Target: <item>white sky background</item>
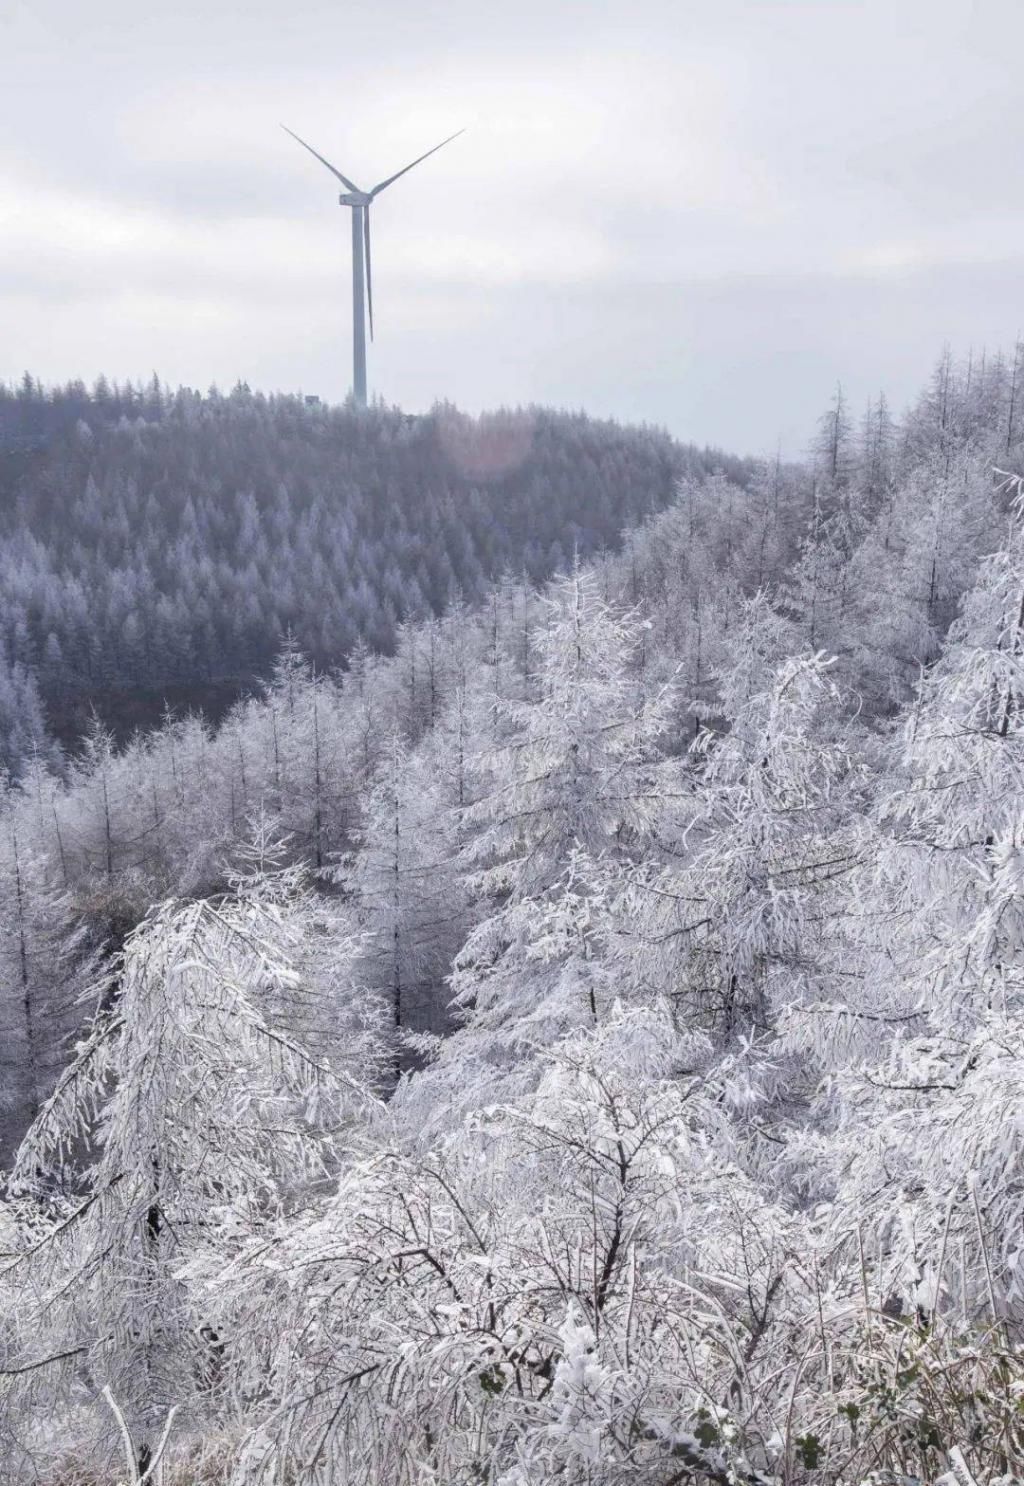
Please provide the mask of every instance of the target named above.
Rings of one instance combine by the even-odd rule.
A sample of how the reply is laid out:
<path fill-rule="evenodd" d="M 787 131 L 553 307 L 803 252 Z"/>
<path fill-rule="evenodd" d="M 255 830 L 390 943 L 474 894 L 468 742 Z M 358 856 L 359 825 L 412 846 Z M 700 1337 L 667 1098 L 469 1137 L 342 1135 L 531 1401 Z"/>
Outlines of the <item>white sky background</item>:
<path fill-rule="evenodd" d="M 283 120 L 365 188 L 466 123 L 470 131 L 386 192 L 372 211 L 377 342 L 370 351 L 370 391 L 414 411 L 444 397 L 469 410 L 533 401 L 666 426 L 679 436 L 740 451 L 801 453 L 840 378 L 856 407 L 883 387 L 898 410 L 921 386 L 945 341 L 958 353 L 1011 344 L 1024 322 L 1024 152 L 1020 76 L 1024 44 L 1024 0 L 320 0 L 0 0 L 0 378 L 127 377 L 305 391 L 340 400 L 350 384 L 350 224 L 333 178 L 277 127 Z"/>

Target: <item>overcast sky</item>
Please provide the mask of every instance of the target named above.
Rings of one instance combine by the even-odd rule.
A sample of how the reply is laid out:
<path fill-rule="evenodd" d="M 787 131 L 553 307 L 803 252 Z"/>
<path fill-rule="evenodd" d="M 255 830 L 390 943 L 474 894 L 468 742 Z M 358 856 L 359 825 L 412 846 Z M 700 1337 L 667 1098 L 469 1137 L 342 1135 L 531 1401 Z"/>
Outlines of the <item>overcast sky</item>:
<path fill-rule="evenodd" d="M 370 357 L 370 390 L 413 411 L 445 397 L 470 410 L 532 401 L 665 425 L 678 435 L 744 452 L 801 452 L 840 378 L 856 405 L 882 387 L 899 408 L 915 393 L 947 340 L 957 352 L 1011 345 L 1024 320 L 1024 146 L 1020 70 L 1024 47 L 1023 0 L 295 0 L 0 0 L 0 378 L 129 377 L 307 391 L 338 400 L 350 386 L 350 237 L 336 182 L 277 127 L 283 120 L 365 188 L 464 124 L 469 131 L 382 196 L 373 210 L 376 341 Z"/>

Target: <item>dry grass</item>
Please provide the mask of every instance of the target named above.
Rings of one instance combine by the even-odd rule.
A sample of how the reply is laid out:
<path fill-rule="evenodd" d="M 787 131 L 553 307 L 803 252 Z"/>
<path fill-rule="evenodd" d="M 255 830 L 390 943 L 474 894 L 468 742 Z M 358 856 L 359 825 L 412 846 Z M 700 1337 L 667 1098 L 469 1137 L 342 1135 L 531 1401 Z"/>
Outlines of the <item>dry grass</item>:
<path fill-rule="evenodd" d="M 181 1443 L 177 1450 L 172 1450 L 164 1467 L 163 1486 L 226 1486 L 235 1452 L 231 1441 L 215 1440 L 196 1444 Z M 49 1472 L 39 1478 L 38 1486 L 126 1486 L 124 1465 L 113 1465 L 106 1469 L 85 1466 L 66 1459 L 56 1464 Z"/>

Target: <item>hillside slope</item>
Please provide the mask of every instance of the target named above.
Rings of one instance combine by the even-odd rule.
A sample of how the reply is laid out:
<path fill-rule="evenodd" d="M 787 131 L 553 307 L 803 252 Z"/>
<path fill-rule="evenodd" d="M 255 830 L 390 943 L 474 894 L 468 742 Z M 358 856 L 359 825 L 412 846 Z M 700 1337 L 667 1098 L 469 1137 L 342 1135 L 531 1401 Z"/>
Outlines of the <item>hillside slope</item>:
<path fill-rule="evenodd" d="M 402 622 L 444 610 L 458 594 L 472 604 L 504 569 L 541 582 L 577 551 L 584 557 L 616 543 L 620 531 L 670 503 L 679 477 L 725 466 L 743 480 L 746 466 L 715 451 L 680 446 L 659 430 L 629 428 L 538 408 L 470 418 L 444 405 L 419 418 L 378 407 L 367 413 L 307 405 L 303 398 L 209 393 L 69 388 L 48 394 L 29 381 L 17 392 L 0 389 L 0 709 L 7 679 L 12 711 L 23 715 L 26 678 L 34 675 L 52 726 L 65 740 L 76 736 L 92 706 L 121 733 L 158 716 L 165 696 L 178 705 L 201 705 L 214 715 L 267 667 L 289 632 L 318 667 L 337 665 L 361 639 L 374 651 L 390 652 Z M 7 762 L 24 746 L 7 727 Z"/>
<path fill-rule="evenodd" d="M 1024 1479 L 1024 1304 L 1021 1287 L 1024 1066 L 1024 478 L 1013 379 L 944 363 L 898 428 L 878 403 L 856 438 L 837 397 L 806 467 L 757 469 L 744 489 L 720 475 L 682 480 L 676 502 L 625 536 L 620 552 L 573 566 L 540 590 L 504 577 L 479 604 L 402 626 L 393 657 L 356 652 L 347 671 L 322 672 L 286 646 L 265 686 L 211 727 L 196 716 L 174 719 L 118 748 L 98 723 L 60 775 L 35 760 L 2 793 L 0 849 L 0 1136 L 14 1163 L 0 1190 L 0 1465 L 15 1486 L 114 1485 L 117 1434 L 100 1385 L 115 1395 L 142 1460 L 150 1461 L 172 1408 L 171 1479 L 234 1486 L 496 1482 L 496 1486 L 851 1486 L 913 1481 L 1005 1486 Z"/>

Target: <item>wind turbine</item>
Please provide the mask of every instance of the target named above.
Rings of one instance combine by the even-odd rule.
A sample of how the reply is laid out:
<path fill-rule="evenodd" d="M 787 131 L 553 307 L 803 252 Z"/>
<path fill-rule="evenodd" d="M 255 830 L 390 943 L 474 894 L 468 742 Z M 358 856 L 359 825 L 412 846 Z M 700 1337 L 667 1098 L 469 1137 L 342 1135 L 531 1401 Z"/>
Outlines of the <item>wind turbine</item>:
<path fill-rule="evenodd" d="M 290 129 L 282 125 L 284 130 L 327 168 L 347 189 L 339 198 L 339 203 L 352 209 L 353 329 L 353 394 L 356 405 L 365 406 L 367 400 L 365 311 L 368 307 L 371 342 L 373 338 L 373 312 L 370 249 L 370 206 L 378 195 L 405 174 L 465 131 L 458 131 L 367 191 L 362 191 L 344 174 Z"/>

